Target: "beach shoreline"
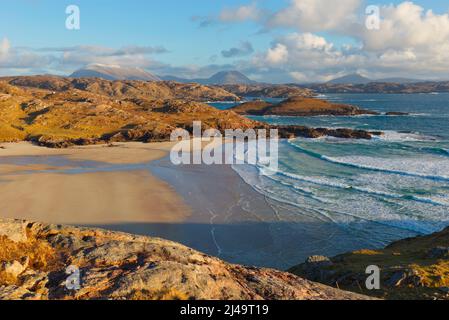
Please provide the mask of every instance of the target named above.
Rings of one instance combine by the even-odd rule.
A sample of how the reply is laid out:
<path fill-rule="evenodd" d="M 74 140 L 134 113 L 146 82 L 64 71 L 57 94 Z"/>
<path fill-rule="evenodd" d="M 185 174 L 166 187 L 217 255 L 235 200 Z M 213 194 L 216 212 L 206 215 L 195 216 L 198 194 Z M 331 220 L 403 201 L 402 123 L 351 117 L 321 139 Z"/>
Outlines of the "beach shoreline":
<path fill-rule="evenodd" d="M 190 214 L 190 210 L 172 188 L 168 184 L 153 177 L 147 169 L 148 163 L 165 156 L 171 147 L 171 143 L 149 144 L 134 143 L 118 144 L 113 147 L 99 146 L 65 149 L 51 149 L 40 147 L 27 143 L 3 144 L 4 149 L 0 149 L 0 201 L 3 205 L 1 218 L 27 219 L 45 222 L 77 225 L 129 223 L 168 223 L 181 222 Z"/>
<path fill-rule="evenodd" d="M 0 202 L 4 204 L 0 217 L 99 228 L 167 239 L 178 242 L 231 262 L 240 262 L 250 265 L 286 267 L 291 265 L 286 262 L 273 263 L 273 255 L 277 254 L 270 229 L 270 223 L 276 222 L 276 215 L 263 196 L 256 192 L 228 165 L 186 165 L 176 166 L 171 163 L 168 154 L 174 143 L 120 143 L 111 148 L 105 145 L 58 149 L 50 149 L 23 143 L 1 144 L 5 148 L 0 150 Z"/>

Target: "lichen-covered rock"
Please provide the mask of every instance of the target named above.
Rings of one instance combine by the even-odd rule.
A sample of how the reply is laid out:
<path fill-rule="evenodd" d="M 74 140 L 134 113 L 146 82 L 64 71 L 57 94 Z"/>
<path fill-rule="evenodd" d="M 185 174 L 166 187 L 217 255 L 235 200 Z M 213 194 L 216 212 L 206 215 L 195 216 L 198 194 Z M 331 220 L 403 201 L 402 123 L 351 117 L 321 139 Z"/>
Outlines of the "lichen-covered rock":
<path fill-rule="evenodd" d="M 28 237 L 21 240 L 46 244 L 55 249 L 54 256 L 59 259 L 50 264 L 37 266 L 31 264 L 19 274 L 17 283 L 4 283 L 0 290 L 0 299 L 198 299 L 252 299 L 367 299 L 367 297 L 335 289 L 303 279 L 292 274 L 269 269 L 254 268 L 229 264 L 176 243 L 165 240 L 102 230 L 50 225 L 20 221 L 2 221 L 1 225 L 10 230 L 20 232 L 25 225 Z M 72 290 L 66 286 L 68 275 L 65 269 L 70 266 L 78 267 L 80 278 L 80 290 Z M 10 231 L 6 237 L 18 238 Z"/>

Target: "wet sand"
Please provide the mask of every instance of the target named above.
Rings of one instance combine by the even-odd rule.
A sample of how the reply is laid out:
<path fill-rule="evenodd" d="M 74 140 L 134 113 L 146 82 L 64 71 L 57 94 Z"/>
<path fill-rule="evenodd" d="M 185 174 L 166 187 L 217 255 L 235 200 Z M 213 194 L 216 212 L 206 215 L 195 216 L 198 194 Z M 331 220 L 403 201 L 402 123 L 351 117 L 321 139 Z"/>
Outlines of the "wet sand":
<path fill-rule="evenodd" d="M 149 162 L 164 157 L 173 145 L 171 142 L 151 143 L 146 144 L 134 142 L 122 143 L 115 143 L 112 147 L 105 145 L 100 145 L 77 147 L 66 149 L 53 149 L 36 146 L 27 142 L 21 142 L 17 143 L 5 143 L 0 145 L 5 149 L 0 149 L 0 157 L 40 156 L 64 156 L 71 160 L 94 161 L 112 164 L 139 163 Z"/>
<path fill-rule="evenodd" d="M 285 268 L 290 266 L 279 254 L 279 248 L 271 230 L 274 224 L 279 222 L 275 212 L 264 197 L 243 181 L 237 173 L 229 165 L 189 165 L 178 167 L 174 166 L 165 158 L 152 163 L 151 170 L 155 176 L 168 182 L 182 196 L 184 200 L 192 209 L 193 214 L 182 225 L 170 226 L 177 229 L 179 234 L 188 235 L 185 239 L 174 239 L 194 248 L 230 262 L 251 265 Z"/>
<path fill-rule="evenodd" d="M 148 162 L 165 156 L 170 147 L 168 143 L 154 144 L 126 143 L 113 147 L 97 146 L 60 150 L 37 147 L 27 143 L 3 144 L 5 149 L 0 149 L 0 203 L 2 203 L 1 217 L 23 219 L 53 223 L 84 225 L 128 223 L 172 223 L 184 221 L 191 213 L 190 209 L 170 185 L 152 176 L 147 168 Z M 133 163 L 141 165 L 133 167 Z"/>

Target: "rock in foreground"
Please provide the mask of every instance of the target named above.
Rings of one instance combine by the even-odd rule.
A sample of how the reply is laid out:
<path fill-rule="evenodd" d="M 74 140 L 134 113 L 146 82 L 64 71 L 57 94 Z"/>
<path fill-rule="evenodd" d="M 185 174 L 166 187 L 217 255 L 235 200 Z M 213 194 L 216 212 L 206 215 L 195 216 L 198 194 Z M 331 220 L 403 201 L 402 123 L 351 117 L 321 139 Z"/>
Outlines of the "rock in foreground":
<path fill-rule="evenodd" d="M 151 300 L 174 299 L 218 299 L 222 300 L 233 299 L 330 299 L 368 299 L 363 296 L 342 291 L 308 281 L 288 273 L 267 269 L 253 268 L 229 264 L 176 243 L 160 239 L 132 235 L 101 230 L 48 225 L 23 221 L 0 220 L 0 299 L 128 299 Z M 70 265 L 78 266 L 81 273 L 81 289 L 77 291 L 68 290 L 65 285 L 67 277 L 65 270 Z"/>
<path fill-rule="evenodd" d="M 361 250 L 341 255 L 333 258 L 321 257 L 311 257 L 306 262 L 291 269 L 290 271 L 310 280 L 352 291 L 389 299 L 440 299 L 449 300 L 449 228 L 431 235 L 402 240 L 394 243 L 382 250 Z M 365 272 L 367 267 L 373 265 L 378 266 L 381 270 L 381 290 L 361 291 L 362 286 L 365 282 L 367 276 Z"/>

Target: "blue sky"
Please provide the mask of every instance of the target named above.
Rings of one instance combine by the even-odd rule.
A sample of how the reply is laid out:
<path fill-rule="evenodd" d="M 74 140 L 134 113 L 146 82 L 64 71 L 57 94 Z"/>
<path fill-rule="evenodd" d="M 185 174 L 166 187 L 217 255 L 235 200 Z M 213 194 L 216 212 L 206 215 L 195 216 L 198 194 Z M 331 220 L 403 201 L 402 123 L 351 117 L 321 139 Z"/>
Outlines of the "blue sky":
<path fill-rule="evenodd" d="M 340 30 L 341 20 L 323 29 L 315 20 L 301 24 L 301 14 L 298 10 L 298 26 L 294 17 L 283 21 L 283 16 L 307 5 L 317 17 L 326 16 L 326 1 L 335 4 L 335 0 L 304 0 L 301 5 L 301 0 L 195 0 L 191 1 L 169 0 L 130 0 L 126 1 L 88 0 L 4 0 L 0 5 L 0 40 L 3 44 L 3 59 L 0 54 L 0 74 L 25 74 L 47 72 L 65 74 L 79 67 L 92 57 L 92 63 L 107 61 L 122 63 L 119 57 L 104 59 L 104 54 L 95 55 L 93 48 L 87 53 L 73 48 L 96 47 L 115 49 L 127 47 L 164 47 L 166 51 L 136 56 L 137 66 L 159 73 L 179 73 L 183 76 L 205 76 L 221 69 L 240 68 L 256 78 L 263 78 L 273 74 L 273 81 L 284 82 L 305 79 L 316 80 L 347 72 L 359 72 L 375 76 L 389 75 L 388 64 L 374 60 L 388 53 L 388 59 L 403 56 L 414 57 L 413 67 L 393 68 L 390 75 L 427 76 L 423 70 L 416 70 L 432 53 L 422 52 L 422 43 L 415 44 L 413 40 L 404 44 L 404 49 L 388 47 L 365 50 L 374 40 L 368 35 L 354 34 L 350 28 Z M 343 22 L 349 19 L 349 15 L 354 13 L 360 15 L 365 7 L 370 4 L 399 6 L 404 1 L 379 1 L 345 0 L 342 5 L 348 7 Z M 442 0 L 425 1 L 415 0 L 412 4 L 425 10 L 432 9 L 437 17 L 442 17 L 449 12 L 449 2 Z M 76 31 L 65 29 L 66 7 L 73 4 L 79 6 L 81 13 L 81 29 Z M 331 57 L 340 59 L 338 63 L 330 64 L 325 68 L 316 67 L 315 71 L 308 66 L 303 67 L 299 59 L 326 59 Z M 339 51 L 347 45 L 358 48 L 357 56 Z M 251 9 L 255 14 L 238 16 L 238 9 L 244 7 Z M 269 21 L 274 14 L 282 17 L 275 22 Z M 431 21 L 426 21 L 424 14 L 421 23 L 430 27 Z M 233 53 L 226 57 L 222 52 L 233 48 Z M 133 58 L 131 54 L 123 62 L 129 65 Z M 64 48 L 72 48 L 71 54 L 65 56 Z M 333 45 L 333 49 L 323 44 L 320 38 Z M 391 13 L 391 20 L 398 19 L 399 14 Z M 339 56 L 344 54 L 347 59 L 343 63 Z M 361 62 L 362 56 L 370 62 Z M 399 23 L 405 28 L 405 20 Z M 292 35 L 298 35 L 293 42 Z"/>

